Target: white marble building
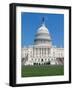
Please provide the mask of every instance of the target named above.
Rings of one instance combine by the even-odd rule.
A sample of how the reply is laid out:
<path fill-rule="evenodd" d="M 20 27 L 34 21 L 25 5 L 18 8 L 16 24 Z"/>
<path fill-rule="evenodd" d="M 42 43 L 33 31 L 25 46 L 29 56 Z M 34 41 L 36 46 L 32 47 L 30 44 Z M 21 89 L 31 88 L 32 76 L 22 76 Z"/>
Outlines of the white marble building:
<path fill-rule="evenodd" d="M 50 35 L 49 31 L 45 24 L 44 20 L 43 18 L 42 25 L 40 27 L 40 29 L 39 27 L 35 36 L 34 43 L 33 45 L 29 45 L 27 48 L 25 45 L 23 49 L 22 47 L 22 65 L 51 65 L 49 64 L 53 65 L 58 64 L 56 65 L 62 64 L 60 65 L 64 64 L 64 48 L 57 48 L 57 47 L 52 45 L 52 39 Z"/>

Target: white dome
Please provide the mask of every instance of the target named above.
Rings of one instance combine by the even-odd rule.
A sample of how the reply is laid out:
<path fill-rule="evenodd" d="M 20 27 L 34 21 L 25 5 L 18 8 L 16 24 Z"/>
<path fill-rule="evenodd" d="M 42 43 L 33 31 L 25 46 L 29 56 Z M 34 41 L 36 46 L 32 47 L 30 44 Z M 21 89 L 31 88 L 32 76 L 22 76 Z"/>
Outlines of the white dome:
<path fill-rule="evenodd" d="M 47 27 L 45 25 L 44 20 L 41 26 L 41 27 L 38 28 L 35 38 L 34 43 L 35 45 L 40 44 L 51 44 L 51 39 L 50 34 Z"/>

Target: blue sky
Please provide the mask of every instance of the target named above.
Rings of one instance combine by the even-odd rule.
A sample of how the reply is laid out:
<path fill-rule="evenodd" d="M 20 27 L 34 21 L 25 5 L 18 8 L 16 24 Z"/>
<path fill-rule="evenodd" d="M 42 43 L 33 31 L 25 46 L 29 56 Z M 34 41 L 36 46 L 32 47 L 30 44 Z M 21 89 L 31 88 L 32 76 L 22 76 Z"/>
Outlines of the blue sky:
<path fill-rule="evenodd" d="M 34 42 L 35 35 L 39 27 L 41 26 L 43 16 L 45 19 L 45 24 L 49 31 L 52 39 L 52 44 L 58 47 L 64 47 L 64 15 L 62 14 L 51 14 L 37 13 L 30 13 L 22 12 L 21 15 L 21 25 L 22 23 L 21 30 L 21 41 L 22 47 L 25 46 L 27 46 L 33 44 Z"/>

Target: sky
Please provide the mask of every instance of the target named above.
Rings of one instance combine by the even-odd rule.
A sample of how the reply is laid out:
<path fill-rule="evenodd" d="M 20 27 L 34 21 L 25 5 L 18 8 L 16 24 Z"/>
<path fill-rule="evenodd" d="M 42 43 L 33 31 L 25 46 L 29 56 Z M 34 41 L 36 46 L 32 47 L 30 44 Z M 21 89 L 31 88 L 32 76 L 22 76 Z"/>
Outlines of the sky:
<path fill-rule="evenodd" d="M 21 44 L 22 47 L 27 46 L 34 44 L 34 41 L 35 35 L 39 27 L 40 27 L 42 23 L 42 20 L 43 16 L 45 20 L 45 24 L 48 29 L 49 32 L 52 39 L 52 44 L 57 47 L 64 47 L 64 15 L 62 14 L 51 14 L 47 13 L 49 14 L 41 13 L 32 13 L 22 12 L 21 15 L 21 42 L 22 46 Z"/>

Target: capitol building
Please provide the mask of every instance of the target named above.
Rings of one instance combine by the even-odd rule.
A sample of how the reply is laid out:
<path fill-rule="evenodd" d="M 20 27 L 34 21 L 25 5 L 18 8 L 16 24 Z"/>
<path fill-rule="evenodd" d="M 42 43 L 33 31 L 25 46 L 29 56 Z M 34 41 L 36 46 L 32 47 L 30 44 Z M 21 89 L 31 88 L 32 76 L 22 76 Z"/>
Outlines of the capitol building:
<path fill-rule="evenodd" d="M 44 18 L 43 18 L 41 26 L 38 28 L 36 33 L 35 34 L 34 42 L 33 45 L 29 45 L 28 47 L 26 46 L 23 47 L 21 51 L 23 51 L 21 53 L 22 65 L 63 65 L 64 63 L 64 48 L 60 47 L 53 46 L 52 43 L 52 39 L 49 31 L 45 24 Z"/>

